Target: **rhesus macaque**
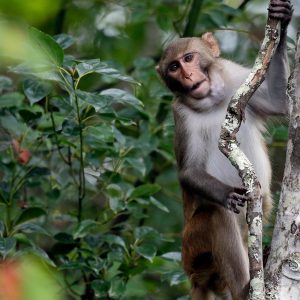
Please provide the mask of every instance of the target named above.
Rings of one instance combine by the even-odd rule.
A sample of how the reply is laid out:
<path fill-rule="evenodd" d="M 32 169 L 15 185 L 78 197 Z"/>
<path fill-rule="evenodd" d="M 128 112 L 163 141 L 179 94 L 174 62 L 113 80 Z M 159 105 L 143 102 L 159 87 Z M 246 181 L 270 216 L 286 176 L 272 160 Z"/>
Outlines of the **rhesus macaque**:
<path fill-rule="evenodd" d="M 218 148 L 218 142 L 221 126 L 225 118 L 226 111 L 231 97 L 249 74 L 250 70 L 233 62 L 220 58 L 219 45 L 211 33 L 206 33 L 200 38 L 185 38 L 177 39 L 169 45 L 163 54 L 157 70 L 166 85 L 175 95 L 173 110 L 175 122 L 175 150 L 181 187 L 183 192 L 184 217 L 185 221 L 182 240 L 182 252 L 183 266 L 191 281 L 193 300 L 203 300 L 214 299 L 214 295 L 221 295 L 227 299 L 242 300 L 247 298 L 249 287 L 249 263 L 247 255 L 247 228 L 244 205 L 249 199 L 236 170 Z M 281 20 L 282 25 L 280 42 L 271 63 L 266 79 L 250 100 L 245 112 L 246 120 L 242 124 L 237 137 L 241 148 L 252 162 L 261 185 L 264 217 L 268 217 L 272 204 L 270 191 L 271 167 L 262 135 L 265 117 L 269 115 L 281 115 L 287 113 L 287 97 L 285 92 L 287 83 L 288 67 L 286 51 L 286 30 L 292 14 L 292 6 L 290 1 L 272 0 L 269 9 L 269 17 Z"/>

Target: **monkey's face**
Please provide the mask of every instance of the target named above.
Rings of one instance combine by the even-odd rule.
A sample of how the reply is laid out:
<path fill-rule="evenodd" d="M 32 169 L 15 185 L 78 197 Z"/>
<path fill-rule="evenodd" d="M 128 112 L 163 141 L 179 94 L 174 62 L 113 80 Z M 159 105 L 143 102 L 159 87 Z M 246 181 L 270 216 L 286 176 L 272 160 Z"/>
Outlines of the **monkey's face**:
<path fill-rule="evenodd" d="M 201 38 L 181 38 L 171 42 L 164 52 L 157 68 L 157 70 L 163 80 L 171 91 L 180 96 L 186 96 L 197 103 L 210 95 L 212 83 L 210 76 L 210 70 L 212 65 L 216 60 L 219 55 L 219 48 L 217 42 L 213 37 L 211 33 L 207 33 Z"/>
<path fill-rule="evenodd" d="M 195 99 L 201 99 L 205 97 L 209 94 L 210 90 L 210 80 L 208 74 L 208 67 L 205 63 L 201 62 L 200 52 L 195 51 L 190 51 L 192 52 L 181 53 L 167 65 L 165 75 L 167 79 L 166 82 L 168 86 L 172 91 L 182 93 L 183 91 L 185 95 L 191 97 Z"/>

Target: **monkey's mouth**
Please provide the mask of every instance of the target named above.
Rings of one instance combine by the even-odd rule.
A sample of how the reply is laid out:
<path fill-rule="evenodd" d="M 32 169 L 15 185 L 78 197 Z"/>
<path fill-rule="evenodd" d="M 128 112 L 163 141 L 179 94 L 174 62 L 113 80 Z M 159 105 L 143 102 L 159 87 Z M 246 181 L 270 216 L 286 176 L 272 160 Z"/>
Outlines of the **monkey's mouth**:
<path fill-rule="evenodd" d="M 197 89 L 201 84 L 203 81 L 204 80 L 200 81 L 192 85 L 194 86 L 191 87 L 191 91 L 193 91 Z"/>
<path fill-rule="evenodd" d="M 204 79 L 194 84 L 193 85 L 190 89 L 190 93 L 189 91 L 190 96 L 196 99 L 201 99 L 206 96 L 209 92 L 210 89 L 208 80 L 206 79 Z"/>
<path fill-rule="evenodd" d="M 205 79 L 201 81 L 196 83 L 191 87 L 191 91 L 193 91 L 199 88 L 200 86 L 206 79 Z"/>

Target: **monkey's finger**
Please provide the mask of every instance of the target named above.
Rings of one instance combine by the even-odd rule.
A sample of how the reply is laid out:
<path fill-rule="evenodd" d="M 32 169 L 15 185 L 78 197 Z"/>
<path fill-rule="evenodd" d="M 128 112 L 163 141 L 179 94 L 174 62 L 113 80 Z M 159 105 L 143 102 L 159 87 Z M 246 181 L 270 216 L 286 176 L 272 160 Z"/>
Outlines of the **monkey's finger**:
<path fill-rule="evenodd" d="M 249 197 L 245 195 L 241 195 L 236 193 L 232 193 L 228 196 L 232 199 L 240 202 L 245 202 L 249 200 L 250 199 Z"/>
<path fill-rule="evenodd" d="M 291 5 L 291 1 L 289 0 L 283 1 L 285 0 L 272 0 L 269 6 L 282 6 L 287 7 Z"/>
<path fill-rule="evenodd" d="M 245 207 L 245 203 L 247 203 L 243 201 L 243 202 L 238 201 L 237 204 L 237 205 L 241 207 Z"/>
<path fill-rule="evenodd" d="M 240 211 L 237 207 L 238 204 L 240 206 L 235 199 L 229 199 L 228 201 L 227 208 L 237 214 L 241 213 L 240 212 Z"/>
<path fill-rule="evenodd" d="M 275 7 L 270 6 L 268 9 L 270 15 L 275 18 L 276 17 L 286 16 L 290 16 L 291 14 L 292 6 L 290 5 L 287 7 L 279 7 L 275 6 Z"/>
<path fill-rule="evenodd" d="M 246 201 L 238 199 L 234 199 L 236 205 L 241 206 L 239 207 L 244 207 L 246 202 Z"/>
<path fill-rule="evenodd" d="M 234 188 L 234 192 L 239 194 L 242 195 L 246 194 L 247 193 L 247 189 L 242 187 L 243 188 Z"/>
<path fill-rule="evenodd" d="M 244 199 L 244 201 L 249 201 L 251 197 L 250 196 L 250 195 L 247 189 L 245 188 L 234 188 L 233 194 L 234 193 L 236 194 L 235 199 L 240 198 Z"/>
<path fill-rule="evenodd" d="M 240 209 L 239 211 L 235 205 L 234 208 L 232 210 L 234 213 L 239 214 L 240 213 Z"/>
<path fill-rule="evenodd" d="M 232 210 L 234 210 L 236 206 L 233 200 L 233 199 L 228 198 L 227 201 L 227 206 L 226 204 L 227 209 L 234 211 Z"/>

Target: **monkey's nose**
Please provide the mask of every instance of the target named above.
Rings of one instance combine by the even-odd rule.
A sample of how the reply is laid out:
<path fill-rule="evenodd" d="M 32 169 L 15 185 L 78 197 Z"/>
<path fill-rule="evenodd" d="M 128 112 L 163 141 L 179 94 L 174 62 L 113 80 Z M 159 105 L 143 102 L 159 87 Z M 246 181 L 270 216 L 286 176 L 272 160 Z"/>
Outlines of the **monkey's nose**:
<path fill-rule="evenodd" d="M 185 79 L 191 79 L 192 73 L 188 74 L 190 75 L 184 75 Z"/>

